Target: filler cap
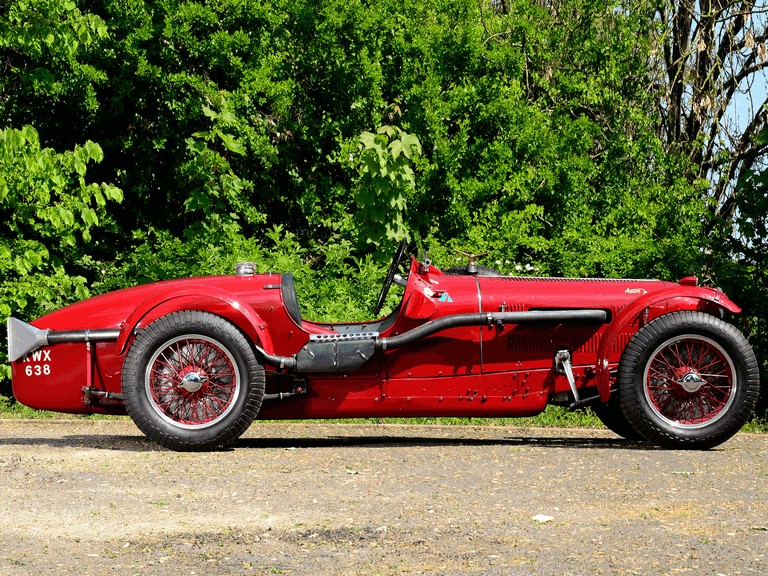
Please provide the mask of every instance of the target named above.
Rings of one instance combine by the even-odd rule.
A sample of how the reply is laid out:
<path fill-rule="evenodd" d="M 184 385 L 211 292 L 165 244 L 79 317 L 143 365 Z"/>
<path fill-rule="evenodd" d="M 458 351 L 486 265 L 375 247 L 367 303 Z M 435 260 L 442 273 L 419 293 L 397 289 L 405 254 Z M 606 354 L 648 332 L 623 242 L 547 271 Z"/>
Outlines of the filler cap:
<path fill-rule="evenodd" d="M 240 262 L 236 264 L 235 270 L 237 276 L 252 276 L 256 274 L 256 265 L 252 262 Z"/>

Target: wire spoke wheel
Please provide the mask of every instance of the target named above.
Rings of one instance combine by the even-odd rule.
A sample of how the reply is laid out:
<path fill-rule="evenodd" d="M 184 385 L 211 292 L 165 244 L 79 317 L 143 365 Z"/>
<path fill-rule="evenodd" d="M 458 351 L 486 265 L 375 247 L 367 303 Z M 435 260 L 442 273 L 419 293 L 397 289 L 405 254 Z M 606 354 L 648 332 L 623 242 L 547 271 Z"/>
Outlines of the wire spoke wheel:
<path fill-rule="evenodd" d="M 198 334 L 174 338 L 160 347 L 148 362 L 145 379 L 147 395 L 153 407 L 161 417 L 178 426 L 190 428 L 209 426 L 219 421 L 229 413 L 240 390 L 241 382 L 233 357 L 222 344 L 211 338 Z"/>
<path fill-rule="evenodd" d="M 166 447 L 177 450 L 210 450 L 230 445 L 246 431 L 258 413 L 263 398 L 265 382 L 264 371 L 246 337 L 231 323 L 222 317 L 203 311 L 189 310 L 169 314 L 156 320 L 139 334 L 129 350 L 123 368 L 123 392 L 127 411 L 138 427 L 151 439 Z"/>
<path fill-rule="evenodd" d="M 724 415 L 732 403 L 739 383 L 733 361 L 724 348 L 711 339 L 691 334 L 687 334 L 667 340 L 652 353 L 644 374 L 646 400 L 660 418 L 673 426 L 693 429 L 703 427 L 716 421 Z"/>

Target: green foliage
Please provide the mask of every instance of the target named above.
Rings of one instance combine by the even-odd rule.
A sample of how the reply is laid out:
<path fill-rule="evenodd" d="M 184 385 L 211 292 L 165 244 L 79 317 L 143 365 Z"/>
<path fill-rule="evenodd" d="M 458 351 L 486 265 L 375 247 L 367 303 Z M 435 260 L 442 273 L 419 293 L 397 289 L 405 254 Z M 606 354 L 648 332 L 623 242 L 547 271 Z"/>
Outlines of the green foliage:
<path fill-rule="evenodd" d="M 405 221 L 408 199 L 415 194 L 415 178 L 411 165 L 423 154 L 418 138 L 405 132 L 396 126 L 381 126 L 376 133 L 364 132 L 359 136 L 357 163 L 360 179 L 355 199 L 356 208 L 354 222 L 356 223 L 360 245 L 371 244 L 376 248 L 380 248 L 385 240 L 399 242 L 408 237 Z"/>
<path fill-rule="evenodd" d="M 642 16 L 620 11 L 611 3 L 570 3 L 573 11 L 550 11 L 525 2 L 509 2 L 507 14 L 488 11 L 481 15 L 483 26 L 471 29 L 475 37 L 465 37 L 460 54 L 452 54 L 451 27 L 441 25 L 421 27 L 418 56 L 413 58 L 414 78 L 402 100 L 424 106 L 408 128 L 422 136 L 424 150 L 434 151 L 420 170 L 424 175 L 418 186 L 431 192 L 421 197 L 417 212 L 422 215 L 421 227 L 431 238 L 454 248 L 491 253 L 495 261 L 532 267 L 544 274 L 606 276 L 678 276 L 700 268 L 700 190 L 686 183 L 685 166 L 664 154 L 647 107 L 643 70 L 645 53 L 637 49 L 638 31 L 643 31 Z M 445 53 L 463 64 L 446 73 Z"/>
<path fill-rule="evenodd" d="M 70 68 L 89 67 L 109 78 L 106 83 L 91 82 L 95 111 L 80 128 L 81 140 L 96 137 L 107 152 L 101 171 L 131 193 L 132 201 L 113 211 L 118 225 L 129 230 L 166 230 L 178 238 L 236 224 L 245 236 L 259 235 L 262 223 L 279 224 L 296 234 L 302 246 L 322 245 L 335 236 L 352 242 L 359 257 L 387 252 L 413 228 L 435 244 L 490 253 L 495 260 L 533 267 L 545 274 L 681 276 L 701 268 L 700 189 L 687 185 L 687 167 L 665 154 L 657 137 L 646 86 L 648 14 L 610 2 L 569 1 L 569 10 L 551 10 L 523 0 L 504 3 L 505 12 L 469 0 L 365 3 L 359 0 L 314 2 L 227 0 L 206 4 L 171 0 L 150 4 L 138 0 L 102 1 L 91 8 L 97 15 L 87 48 L 70 54 Z M 67 111 L 54 103 L 47 138 L 56 138 Z M 85 4 L 68 13 L 70 19 L 90 17 Z"/>
<path fill-rule="evenodd" d="M 226 215 L 234 222 L 242 218 L 251 225 L 266 222 L 266 217 L 249 202 L 249 193 L 254 188 L 252 183 L 236 175 L 227 157 L 231 153 L 245 156 L 245 150 L 240 140 L 230 133 L 225 131 L 237 124 L 238 120 L 226 107 L 227 103 L 222 94 L 223 109 L 218 112 L 204 105 L 203 114 L 213 122 L 212 130 L 197 132 L 186 139 L 187 151 L 190 160 L 180 167 L 180 174 L 186 176 L 191 185 L 189 195 L 184 203 L 185 213 L 195 215 L 199 218 L 214 218 Z"/>
<path fill-rule="evenodd" d="M 3 73 L 0 77 L 0 107 L 5 112 L 3 119 L 17 126 L 32 124 L 39 129 L 49 126 L 59 129 L 58 139 L 67 147 L 86 139 L 76 139 L 77 126 L 96 115 L 99 107 L 96 91 L 106 80 L 105 74 L 96 67 L 83 61 L 83 56 L 88 53 L 97 41 L 107 40 L 108 26 L 97 14 L 82 12 L 74 1 L 48 0 L 10 0 L 5 2 L 0 19 L 0 59 L 3 63 Z M 66 111 L 66 116 L 51 115 L 55 110 Z"/>
<path fill-rule="evenodd" d="M 29 125 L 20 130 L 10 129 L 0 130 L 0 217 L 4 223 L 0 239 L 0 319 L 3 323 L 11 315 L 33 318 L 71 301 L 89 296 L 86 279 L 76 272 L 87 258 L 87 246 L 94 242 L 93 233 L 107 218 L 107 203 L 122 201 L 122 191 L 111 184 L 86 183 L 87 164 L 102 161 L 103 153 L 98 145 L 90 141 L 67 152 L 58 153 L 49 148 L 41 148 L 37 132 Z M 3 366 L 4 375 L 8 375 L 9 367 Z"/>

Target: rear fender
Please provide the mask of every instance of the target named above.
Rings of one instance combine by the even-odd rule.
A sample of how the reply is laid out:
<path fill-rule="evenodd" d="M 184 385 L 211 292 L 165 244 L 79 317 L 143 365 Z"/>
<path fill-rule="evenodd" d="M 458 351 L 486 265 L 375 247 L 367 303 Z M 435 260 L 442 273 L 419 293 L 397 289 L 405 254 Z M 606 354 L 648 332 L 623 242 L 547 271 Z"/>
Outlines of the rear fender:
<path fill-rule="evenodd" d="M 189 289 L 176 292 L 172 296 L 160 295 L 146 300 L 139 304 L 124 322 L 120 325 L 120 333 L 116 345 L 117 355 L 123 355 L 126 351 L 130 340 L 141 322 L 159 308 L 163 308 L 163 315 L 185 310 L 199 310 L 210 311 L 219 315 L 233 323 L 246 334 L 250 340 L 268 352 L 273 352 L 273 344 L 267 329 L 267 325 L 259 315 L 248 305 L 242 302 L 231 293 L 213 288 L 207 286 L 205 295 L 194 289 Z"/>
<path fill-rule="evenodd" d="M 641 314 L 646 310 L 652 307 L 667 303 L 667 313 L 678 310 L 699 309 L 712 305 L 722 310 L 737 314 L 742 310 L 722 292 L 711 288 L 676 286 L 664 290 L 643 295 L 624 308 L 620 313 L 616 315 L 605 333 L 598 348 L 595 370 L 597 388 L 601 401 L 606 402 L 610 397 L 610 372 L 609 367 L 611 352 L 619 335 Z M 697 306 L 693 308 L 689 302 L 696 302 Z M 682 300 L 688 300 L 689 304 L 684 304 Z M 675 300 L 680 301 L 676 305 Z"/>

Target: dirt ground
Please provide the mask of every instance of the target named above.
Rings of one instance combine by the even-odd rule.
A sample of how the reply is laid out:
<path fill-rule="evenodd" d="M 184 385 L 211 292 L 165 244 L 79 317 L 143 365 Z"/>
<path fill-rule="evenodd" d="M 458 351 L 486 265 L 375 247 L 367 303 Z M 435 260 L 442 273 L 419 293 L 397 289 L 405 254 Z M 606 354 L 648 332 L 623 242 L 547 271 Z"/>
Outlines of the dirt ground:
<path fill-rule="evenodd" d="M 0 421 L 0 575 L 167 575 L 238 574 L 640 575 L 671 574 L 712 575 L 768 574 L 768 435 L 741 434 L 715 450 L 704 452 L 670 451 L 621 440 L 608 431 L 477 427 L 256 423 L 233 449 L 217 453 L 185 454 L 162 450 L 145 439 L 130 421 Z"/>

